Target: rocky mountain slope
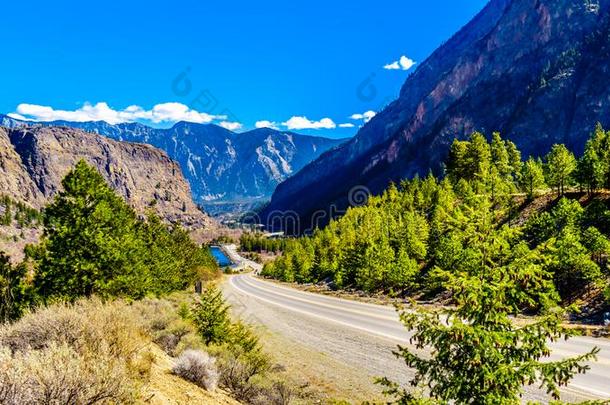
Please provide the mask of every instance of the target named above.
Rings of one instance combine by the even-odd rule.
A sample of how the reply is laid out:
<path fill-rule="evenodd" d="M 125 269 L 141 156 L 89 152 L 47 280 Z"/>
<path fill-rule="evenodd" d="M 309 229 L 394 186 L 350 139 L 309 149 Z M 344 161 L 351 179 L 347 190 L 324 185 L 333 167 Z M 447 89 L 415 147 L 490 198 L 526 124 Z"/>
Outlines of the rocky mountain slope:
<path fill-rule="evenodd" d="M 181 122 L 168 129 L 156 129 L 137 123 L 130 123 L 113 125 L 103 122 L 87 122 L 81 123 L 61 121 L 40 124 L 40 125 L 65 126 L 78 128 L 117 140 L 150 144 L 167 152 L 170 157 L 179 163 L 185 176 L 189 182 L 195 199 L 198 203 L 215 202 L 241 202 L 245 200 L 270 198 L 277 185 L 328 150 L 345 141 L 303 135 L 269 129 L 259 129 L 243 133 L 236 133 L 215 125 L 207 125 Z M 17 127 L 25 124 L 24 122 L 0 116 L 0 123 L 6 126 Z"/>
<path fill-rule="evenodd" d="M 527 154 L 541 155 L 546 153 L 554 143 L 563 142 L 577 153 L 581 152 L 588 136 L 598 121 L 607 126 L 610 122 L 610 0 L 492 0 L 471 22 L 430 56 L 406 81 L 398 98 L 360 130 L 354 138 L 339 148 L 325 154 L 279 186 L 264 214 L 277 210 L 293 210 L 305 221 L 316 210 L 328 210 L 332 203 L 339 209 L 347 207 L 349 191 L 357 185 L 367 186 L 374 194 L 386 187 L 388 183 L 433 170 L 438 173 L 442 170 L 440 165 L 455 137 L 462 139 L 477 130 L 490 135 L 495 130 L 512 140 Z"/>
<path fill-rule="evenodd" d="M 60 190 L 62 178 L 80 159 L 84 159 L 104 176 L 111 186 L 131 204 L 141 214 L 152 208 L 168 221 L 181 223 L 188 228 L 212 228 L 216 225 L 208 216 L 199 210 L 192 200 L 189 187 L 177 163 L 172 160 L 163 152 L 151 146 L 111 140 L 101 136 L 80 130 L 63 127 L 39 127 L 0 128 L 0 194 L 7 195 L 13 199 L 27 203 L 35 208 L 40 208 Z"/>

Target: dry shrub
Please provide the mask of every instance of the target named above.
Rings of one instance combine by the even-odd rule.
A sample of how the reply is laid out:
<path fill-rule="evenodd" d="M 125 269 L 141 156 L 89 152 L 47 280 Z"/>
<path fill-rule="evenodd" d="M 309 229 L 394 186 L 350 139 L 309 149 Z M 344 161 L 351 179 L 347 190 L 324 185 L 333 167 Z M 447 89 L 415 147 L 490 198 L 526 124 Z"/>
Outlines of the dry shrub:
<path fill-rule="evenodd" d="M 187 380 L 192 382 L 205 389 L 212 392 L 217 386 L 219 377 L 215 363 L 215 359 L 203 351 L 187 350 L 176 360 L 176 363 L 173 369 L 173 373 Z"/>
<path fill-rule="evenodd" d="M 149 342 L 139 326 L 139 318 L 129 305 L 121 301 L 103 303 L 100 299 L 80 300 L 73 304 L 54 304 L 29 313 L 16 323 L 0 327 L 0 403 L 46 403 L 50 404 L 69 403 L 126 403 L 133 402 L 137 392 L 137 387 L 150 370 L 151 362 L 145 349 Z"/>
<path fill-rule="evenodd" d="M 98 355 L 93 359 L 77 352 L 67 345 L 57 345 L 53 343 L 41 350 L 11 353 L 8 349 L 0 349 L 0 403 L 8 405 L 33 404 L 41 403 L 54 404 L 134 403 L 136 390 L 125 364 L 108 354 L 104 356 Z"/>
<path fill-rule="evenodd" d="M 192 325 L 181 319 L 172 322 L 172 323 L 167 326 L 167 329 L 161 330 L 153 334 L 153 341 L 163 349 L 167 353 L 172 356 L 177 356 L 184 350 L 178 350 L 178 346 L 182 343 L 183 339 L 189 339 L 193 337 L 198 338 L 194 340 L 202 341 L 195 334 L 195 330 Z M 189 349 L 197 347 L 186 347 Z"/>
<path fill-rule="evenodd" d="M 144 344 L 144 337 L 137 325 L 138 321 L 128 305 L 120 301 L 105 303 L 98 299 L 80 300 L 73 304 L 55 304 L 47 307 L 43 307 L 25 316 L 19 321 L 11 325 L 6 325 L 0 329 L 0 345 L 9 349 L 13 352 L 26 352 L 32 350 L 40 350 L 48 347 L 53 344 L 71 346 L 77 353 L 92 355 L 99 353 L 113 357 L 128 360 L 132 358 Z"/>
<path fill-rule="evenodd" d="M 137 314 L 137 318 L 138 326 L 148 333 L 152 335 L 160 331 L 164 331 L 174 322 L 180 319 L 177 313 L 176 308 L 170 301 L 153 298 L 146 298 L 142 300 L 134 302 L 131 306 L 132 310 Z"/>
<path fill-rule="evenodd" d="M 285 381 L 274 381 L 270 387 L 261 387 L 256 397 L 249 401 L 252 405 L 289 405 L 294 395 L 294 391 Z"/>
<path fill-rule="evenodd" d="M 253 399 L 259 397 L 261 392 L 260 381 L 270 368 L 270 361 L 268 356 L 261 351 L 254 351 L 249 353 L 238 347 L 224 345 L 211 348 L 212 352 L 218 359 L 218 367 L 220 374 L 220 385 L 231 392 L 234 397 L 239 400 L 248 403 L 253 403 Z"/>

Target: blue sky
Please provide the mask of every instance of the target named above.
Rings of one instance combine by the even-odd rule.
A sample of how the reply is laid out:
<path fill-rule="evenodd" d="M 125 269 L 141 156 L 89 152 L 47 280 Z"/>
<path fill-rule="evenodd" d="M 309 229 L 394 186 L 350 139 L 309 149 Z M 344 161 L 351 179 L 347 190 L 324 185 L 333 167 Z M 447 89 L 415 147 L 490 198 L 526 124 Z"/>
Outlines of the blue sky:
<path fill-rule="evenodd" d="M 1 30 L 3 60 L 0 67 L 0 111 L 45 120 L 64 118 L 83 120 L 89 117 L 101 117 L 114 122 L 136 120 L 156 126 L 171 126 L 176 119 L 219 123 L 241 131 L 264 125 L 332 137 L 352 136 L 367 118 L 361 115 L 368 111 L 377 111 L 397 95 L 406 77 L 417 68 L 417 64 L 405 71 L 410 61 L 421 62 L 438 46 L 472 18 L 486 4 L 485 0 L 369 1 L 334 2 L 330 1 L 171 1 L 88 2 L 59 0 L 52 2 L 32 1 L 3 3 Z"/>

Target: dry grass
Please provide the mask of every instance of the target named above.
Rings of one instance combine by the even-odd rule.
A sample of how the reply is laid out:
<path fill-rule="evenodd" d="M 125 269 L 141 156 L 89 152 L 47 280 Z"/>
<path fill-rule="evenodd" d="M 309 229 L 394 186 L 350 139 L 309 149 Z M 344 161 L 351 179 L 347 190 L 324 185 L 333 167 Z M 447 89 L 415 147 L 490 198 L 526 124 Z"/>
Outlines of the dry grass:
<path fill-rule="evenodd" d="M 199 344 L 193 337 L 189 326 L 182 321 L 177 313 L 177 303 L 170 300 L 147 299 L 130 304 L 122 301 L 106 302 L 93 298 L 80 300 L 73 304 L 54 304 L 29 313 L 16 323 L 0 326 L 0 403 L 9 405 L 42 403 L 61 404 L 172 403 L 176 397 L 176 403 L 195 402 L 204 404 L 235 403 L 222 392 L 210 393 L 171 374 L 174 361 L 154 345 L 151 339 L 172 336 L 168 352 L 178 352 Z M 216 388 L 212 369 L 204 386 L 209 389 Z M 187 341 L 192 338 L 192 345 Z"/>
<path fill-rule="evenodd" d="M 134 403 L 136 399 L 136 387 L 125 364 L 112 357 L 109 353 L 81 354 L 69 346 L 52 344 L 41 350 L 12 353 L 7 349 L 0 350 L 0 404 L 33 404 L 37 403 L 60 404 L 128 403 Z"/>
<path fill-rule="evenodd" d="M 0 329 L 0 376 L 1 384 L 0 403 L 16 404 L 39 403 L 133 403 L 137 400 L 138 385 L 150 370 L 150 358 L 144 349 L 146 345 L 145 336 L 135 325 L 133 314 L 125 303 L 119 302 L 104 304 L 98 299 L 78 301 L 74 304 L 58 304 L 37 310 L 11 325 L 6 325 Z"/>

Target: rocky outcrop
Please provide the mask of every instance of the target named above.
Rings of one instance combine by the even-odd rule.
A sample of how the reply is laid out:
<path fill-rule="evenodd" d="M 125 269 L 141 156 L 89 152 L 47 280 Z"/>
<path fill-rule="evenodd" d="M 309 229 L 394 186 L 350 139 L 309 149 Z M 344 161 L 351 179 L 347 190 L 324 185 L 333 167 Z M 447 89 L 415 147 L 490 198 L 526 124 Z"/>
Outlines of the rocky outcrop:
<path fill-rule="evenodd" d="M 58 121 L 47 123 L 36 123 L 41 126 L 63 126 L 82 129 L 88 132 L 96 133 L 116 140 L 149 144 L 162 150 L 179 163 L 186 178 L 190 184 L 195 200 L 200 204 L 226 202 L 242 202 L 253 200 L 269 199 L 277 185 L 328 150 L 340 145 L 344 140 L 302 135 L 265 128 L 242 133 L 235 133 L 219 126 L 180 122 L 168 129 L 153 128 L 137 123 L 129 123 L 114 125 L 103 122 L 77 122 Z M 0 115 L 0 121 L 4 126 L 15 127 L 32 124 Z"/>
<path fill-rule="evenodd" d="M 357 185 L 365 186 L 374 193 L 381 192 L 390 182 L 430 171 L 441 172 L 441 165 L 454 138 L 463 139 L 478 130 L 490 135 L 495 130 L 514 141 L 525 154 L 544 155 L 554 143 L 565 143 L 577 153 L 581 152 L 589 135 L 598 121 L 608 127 L 610 120 L 610 0 L 492 0 L 470 23 L 429 57 L 406 81 L 398 98 L 360 130 L 356 137 L 337 149 L 325 154 L 278 187 L 263 217 L 272 212 L 292 210 L 305 220 L 319 210 L 327 211 L 333 205 L 337 211 L 348 206 L 348 192 Z"/>
<path fill-rule="evenodd" d="M 39 127 L 0 128 L 0 194 L 5 194 L 17 200 L 25 202 L 36 208 L 40 208 L 54 196 L 61 188 L 61 181 L 80 159 L 84 159 L 101 173 L 111 186 L 118 193 L 141 214 L 150 209 L 157 211 L 162 218 L 174 223 L 180 223 L 189 228 L 214 228 L 215 224 L 208 216 L 199 210 L 192 200 L 189 187 L 177 163 L 170 159 L 167 154 L 151 146 L 116 141 L 94 134 L 75 129 L 63 127 Z"/>

